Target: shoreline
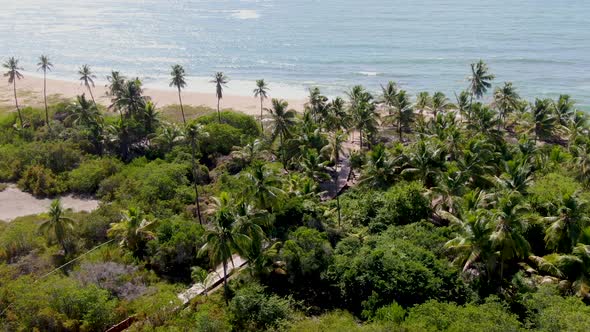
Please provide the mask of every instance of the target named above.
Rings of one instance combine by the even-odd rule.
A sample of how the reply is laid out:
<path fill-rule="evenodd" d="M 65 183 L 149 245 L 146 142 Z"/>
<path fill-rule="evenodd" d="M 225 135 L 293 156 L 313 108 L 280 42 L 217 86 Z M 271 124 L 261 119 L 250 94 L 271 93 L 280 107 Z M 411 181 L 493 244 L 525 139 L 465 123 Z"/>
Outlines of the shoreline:
<path fill-rule="evenodd" d="M 17 82 L 17 93 L 20 107 L 30 106 L 37 107 L 43 106 L 43 78 L 30 73 L 24 72 L 25 77 Z M 78 82 L 52 78 L 47 78 L 47 96 L 49 102 L 61 98 L 73 98 L 84 93 L 88 96 L 88 90 Z M 229 93 L 224 95 L 221 101 L 221 109 L 231 109 L 255 116 L 260 114 L 260 100 L 251 96 L 247 96 Z M 144 87 L 144 95 L 148 96 L 160 107 L 178 104 L 178 94 L 176 90 L 159 86 L 147 84 Z M 210 83 L 211 93 L 195 91 L 190 91 L 190 80 L 188 89 L 182 91 L 183 104 L 193 106 L 203 106 L 216 109 L 217 105 L 217 99 L 214 92 L 214 85 Z M 12 86 L 5 79 L 0 85 L 0 106 L 7 108 L 14 108 L 14 95 Z M 110 100 L 106 95 L 106 82 L 96 80 L 93 92 L 97 103 L 106 106 L 110 105 Z M 270 99 L 275 98 L 285 99 L 289 103 L 289 107 L 298 111 L 302 111 L 305 100 L 294 98 L 283 98 L 279 95 L 272 95 L 272 84 L 269 97 L 264 103 L 264 107 L 270 107 Z M 243 85 L 244 81 L 238 81 L 238 84 Z M 203 88 L 202 84 L 196 86 Z M 228 84 L 231 88 L 232 81 Z"/>

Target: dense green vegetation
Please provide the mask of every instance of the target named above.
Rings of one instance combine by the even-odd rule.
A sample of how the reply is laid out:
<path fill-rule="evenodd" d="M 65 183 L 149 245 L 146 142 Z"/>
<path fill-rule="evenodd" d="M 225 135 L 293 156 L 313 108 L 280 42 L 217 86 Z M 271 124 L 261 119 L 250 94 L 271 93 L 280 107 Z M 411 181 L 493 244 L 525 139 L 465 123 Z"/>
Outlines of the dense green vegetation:
<path fill-rule="evenodd" d="M 19 218 L 9 223 L 0 222 L 0 326 L 3 330 L 84 331 L 104 330 L 129 317 L 135 317 L 130 331 L 466 331 L 587 331 L 590 327 L 590 195 L 590 139 L 586 117 L 566 94 L 555 100 L 524 101 L 510 82 L 493 88 L 493 78 L 484 62 L 472 64 L 468 90 L 458 93 L 454 103 L 442 93 L 420 93 L 415 99 L 394 82 L 384 85 L 382 93 L 374 94 L 357 85 L 344 98 L 329 99 L 313 88 L 304 112 L 297 114 L 285 101 L 274 98 L 258 119 L 233 111 L 198 110 L 182 104 L 184 69 L 173 66 L 171 85 L 179 90 L 179 114 L 167 118 L 176 108 L 160 111 L 142 92 L 141 81 L 113 72 L 109 77 L 109 108 L 94 103 L 92 73 L 88 65 L 80 69 L 81 80 L 92 95 L 38 109 L 27 107 L 0 116 L 0 182 L 12 182 L 39 198 L 71 193 L 100 198 L 101 206 L 90 214 L 65 211 L 57 199 L 46 214 Z M 177 295 L 195 281 L 212 287 L 183 306 Z M 218 72 L 213 80 L 218 101 L 228 78 Z M 263 102 L 267 95 L 268 83 L 259 80 L 253 94 Z M 17 60 L 7 62 L 11 84 L 19 79 Z M 346 189 L 339 186 L 349 165 L 353 169 Z M 238 273 L 233 268 L 239 257 L 249 262 Z"/>

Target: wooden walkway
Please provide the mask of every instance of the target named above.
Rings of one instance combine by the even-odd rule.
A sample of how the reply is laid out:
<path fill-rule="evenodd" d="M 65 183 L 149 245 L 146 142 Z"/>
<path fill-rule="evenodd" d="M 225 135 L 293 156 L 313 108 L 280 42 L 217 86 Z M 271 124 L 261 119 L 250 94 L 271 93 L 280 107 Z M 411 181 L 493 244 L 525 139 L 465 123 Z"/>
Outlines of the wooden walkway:
<path fill-rule="evenodd" d="M 341 194 L 349 185 L 349 179 L 352 172 L 350 158 L 346 158 L 341 161 L 337 176 L 337 182 L 335 177 L 332 178 L 332 181 L 323 183 L 319 186 L 323 192 L 321 199 L 324 201 L 333 199 L 337 196 Z"/>

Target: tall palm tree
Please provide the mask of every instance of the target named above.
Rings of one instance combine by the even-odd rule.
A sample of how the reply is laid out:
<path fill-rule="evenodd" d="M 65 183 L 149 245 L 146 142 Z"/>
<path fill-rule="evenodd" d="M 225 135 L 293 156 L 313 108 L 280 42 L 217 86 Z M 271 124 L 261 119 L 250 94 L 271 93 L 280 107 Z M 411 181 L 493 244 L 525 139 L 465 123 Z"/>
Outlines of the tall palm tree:
<path fill-rule="evenodd" d="M 328 104 L 328 111 L 329 115 L 326 121 L 326 129 L 329 131 L 348 130 L 350 123 L 350 117 L 345 106 L 345 101 L 341 97 L 337 97 Z"/>
<path fill-rule="evenodd" d="M 481 98 L 487 91 L 491 86 L 491 82 L 495 77 L 494 75 L 489 73 L 488 66 L 482 61 L 484 60 L 480 60 L 476 63 L 471 63 L 471 74 L 468 79 L 469 81 L 470 100 L 470 104 L 474 104 L 472 102 L 474 97 L 477 99 Z"/>
<path fill-rule="evenodd" d="M 511 82 L 505 82 L 502 87 L 497 87 L 494 92 L 493 100 L 493 104 L 499 111 L 501 120 L 499 124 L 506 126 L 506 116 L 517 109 L 520 98 L 516 90 L 513 86 Z M 498 126 L 498 130 L 500 129 Z"/>
<path fill-rule="evenodd" d="M 133 80 L 129 80 L 124 82 L 116 96 L 113 98 L 112 103 L 108 108 L 119 110 L 122 122 L 124 116 L 128 118 L 132 116 L 137 116 L 142 115 L 149 100 L 149 97 L 143 95 L 142 83 L 138 78 Z"/>
<path fill-rule="evenodd" d="M 96 104 L 92 91 L 92 87 L 94 87 L 94 80 L 96 77 L 92 72 L 90 67 L 86 64 L 79 68 L 78 74 L 80 75 L 79 81 L 80 80 L 83 85 L 88 89 L 92 99 L 94 104 Z"/>
<path fill-rule="evenodd" d="M 13 89 L 15 101 L 16 108 L 18 113 L 21 129 L 24 129 L 24 124 L 23 119 L 19 105 L 16 90 L 16 81 L 22 79 L 24 76 L 19 72 L 24 69 L 19 66 L 19 60 L 11 56 L 2 66 L 8 70 L 4 75 L 4 77 L 8 77 L 8 83 L 13 85 Z"/>
<path fill-rule="evenodd" d="M 263 104 L 264 100 L 268 98 L 268 91 L 270 90 L 267 83 L 262 79 L 256 81 L 256 87 L 253 91 L 254 95 L 255 98 L 259 98 L 260 100 L 260 123 L 262 132 L 264 135 L 263 118 Z"/>
<path fill-rule="evenodd" d="M 209 82 L 216 84 L 217 109 L 219 123 L 221 123 L 220 108 L 220 101 L 223 97 L 223 87 L 226 87 L 229 80 L 227 76 L 225 76 L 223 72 L 217 72 L 213 77 L 213 78 L 214 79 Z"/>
<path fill-rule="evenodd" d="M 555 125 L 555 120 L 554 113 L 552 109 L 553 104 L 551 99 L 536 99 L 534 104 L 531 106 L 531 110 L 533 117 L 533 125 L 532 130 L 534 134 L 534 139 L 535 143 L 540 139 L 546 139 L 552 136 Z"/>
<path fill-rule="evenodd" d="M 73 230 L 75 221 L 72 219 L 64 216 L 64 211 L 60 199 L 55 199 L 51 204 L 48 213 L 49 219 L 43 222 L 40 227 L 40 231 L 49 236 L 50 234 L 55 236 L 56 240 L 61 246 L 65 254 L 67 255 L 68 249 L 66 240 L 68 235 L 71 230 Z"/>
<path fill-rule="evenodd" d="M 202 226 L 203 223 L 200 206 L 199 192 L 198 187 L 198 173 L 196 157 L 197 145 L 199 138 L 209 135 L 204 130 L 202 125 L 195 122 L 192 122 L 185 127 L 186 132 L 185 137 L 190 141 L 191 151 L 191 161 L 192 165 L 193 177 L 195 196 L 195 203 L 199 222 Z"/>
<path fill-rule="evenodd" d="M 53 65 L 50 61 L 49 58 L 45 55 L 41 55 L 39 59 L 38 68 L 38 70 L 42 70 L 44 75 L 44 86 L 43 90 L 44 98 L 45 113 L 46 119 L 46 125 L 47 125 L 49 129 L 51 129 L 49 121 L 48 109 L 47 100 L 47 95 L 46 91 L 47 91 L 46 77 L 47 71 L 51 71 L 52 67 L 53 69 Z"/>
<path fill-rule="evenodd" d="M 291 136 L 291 128 L 296 124 L 296 112 L 293 110 L 288 110 L 288 102 L 281 99 L 274 98 L 271 100 L 272 108 L 266 108 L 266 111 L 270 114 L 273 121 L 273 127 L 271 139 L 273 142 L 278 136 L 279 140 L 279 148 L 282 152 L 281 157 L 284 167 L 286 162 L 284 152 L 284 141 Z"/>
<path fill-rule="evenodd" d="M 181 112 L 184 126 L 186 125 L 186 121 L 181 95 L 181 90 L 186 87 L 185 74 L 185 70 L 181 65 L 177 64 L 177 65 L 172 66 L 171 76 L 171 80 L 169 86 L 172 87 L 176 87 L 178 91 L 178 95 Z"/>
<path fill-rule="evenodd" d="M 305 149 L 301 156 L 300 167 L 303 174 L 312 179 L 318 182 L 329 180 L 330 176 L 327 169 L 327 165 L 330 161 L 322 161 L 319 155 L 315 149 Z"/>
<path fill-rule="evenodd" d="M 322 95 L 320 90 L 317 86 L 309 89 L 309 93 L 308 100 L 305 106 L 307 111 L 312 115 L 314 123 L 319 123 L 320 127 L 324 121 L 327 115 L 328 107 L 328 99 L 326 96 Z"/>

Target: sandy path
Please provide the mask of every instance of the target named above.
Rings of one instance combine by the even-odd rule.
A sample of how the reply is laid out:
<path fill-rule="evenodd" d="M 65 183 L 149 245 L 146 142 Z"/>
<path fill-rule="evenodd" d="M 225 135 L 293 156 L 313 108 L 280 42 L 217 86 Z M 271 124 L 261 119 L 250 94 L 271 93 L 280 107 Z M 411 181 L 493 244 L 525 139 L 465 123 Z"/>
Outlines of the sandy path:
<path fill-rule="evenodd" d="M 18 217 L 30 215 L 34 215 L 47 212 L 53 199 L 38 199 L 29 194 L 22 191 L 14 185 L 9 185 L 9 187 L 0 193 L 0 220 L 11 221 Z M 81 199 L 75 198 L 70 195 L 61 198 L 63 207 L 67 209 L 71 209 L 76 212 L 87 211 L 91 211 L 99 207 L 99 200 Z"/>
<path fill-rule="evenodd" d="M 43 106 L 43 79 L 31 76 L 25 75 L 25 78 L 17 82 L 17 94 L 19 98 L 19 103 L 24 106 Z M 88 90 L 77 82 L 51 79 L 47 79 L 47 92 L 49 101 L 55 100 L 60 97 L 73 98 L 77 95 L 84 93 L 89 97 Z M 259 99 L 247 96 L 229 95 L 225 95 L 221 102 L 221 108 L 229 108 L 252 115 L 260 115 L 260 103 Z M 213 108 L 217 108 L 217 100 L 214 93 L 214 86 L 212 86 L 211 93 L 203 93 L 186 90 L 182 92 L 183 103 L 187 105 L 201 106 L 205 106 Z M 174 104 L 178 104 L 178 96 L 176 91 L 171 89 L 165 89 L 145 88 L 144 91 L 159 106 L 165 106 Z M 9 85 L 5 80 L 0 83 L 0 106 L 14 108 L 14 98 L 12 85 Z M 110 100 L 105 95 L 106 89 L 103 83 L 97 83 L 93 90 L 97 102 L 106 106 L 110 105 Z M 303 110 L 304 100 L 287 100 L 291 108 L 298 110 Z M 268 99 L 263 107 L 268 107 L 270 103 Z M 271 96 L 276 97 L 280 98 L 280 96 Z"/>

